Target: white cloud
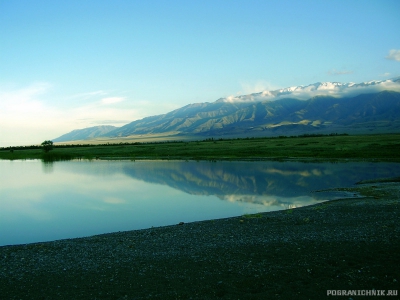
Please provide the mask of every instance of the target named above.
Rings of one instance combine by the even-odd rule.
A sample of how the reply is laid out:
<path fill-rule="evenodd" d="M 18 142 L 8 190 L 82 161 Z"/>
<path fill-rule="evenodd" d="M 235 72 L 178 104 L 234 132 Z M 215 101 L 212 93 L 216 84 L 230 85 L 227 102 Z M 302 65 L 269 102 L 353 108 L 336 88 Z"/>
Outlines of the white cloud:
<path fill-rule="evenodd" d="M 81 93 L 70 96 L 70 98 L 77 98 L 85 100 L 98 96 L 104 96 L 108 94 L 106 92 L 102 90 L 98 90 L 98 91 L 89 92 Z"/>
<path fill-rule="evenodd" d="M 398 49 L 392 49 L 388 52 L 390 53 L 386 56 L 386 59 L 398 61 L 400 61 L 400 50 Z"/>
<path fill-rule="evenodd" d="M 55 138 L 72 130 L 82 128 L 98 125 L 101 120 L 114 120 L 110 125 L 120 126 L 141 117 L 136 109 L 128 105 L 120 105 L 127 98 L 123 97 L 109 97 L 98 99 L 97 98 L 106 94 L 104 91 L 99 91 L 74 95 L 73 97 L 84 99 L 88 99 L 92 98 L 93 101 L 73 108 L 65 107 L 67 99 L 58 104 L 56 101 L 49 102 L 49 93 L 52 86 L 48 83 L 36 83 L 23 87 L 6 87 L 0 86 L 0 147 L 5 146 L 10 146 L 40 144 L 43 140 Z"/>
<path fill-rule="evenodd" d="M 120 198 L 114 197 L 106 197 L 102 200 L 106 203 L 109 204 L 125 204 L 126 202 L 126 200 Z"/>
<path fill-rule="evenodd" d="M 335 69 L 331 70 L 333 71 L 328 71 L 328 74 L 331 75 L 343 75 L 352 74 L 353 72 L 354 71 L 345 70 L 339 71 Z"/>
<path fill-rule="evenodd" d="M 103 98 L 101 101 L 101 103 L 105 105 L 112 104 L 113 104 L 124 101 L 127 98 L 123 97 L 106 97 L 108 98 Z"/>
<path fill-rule="evenodd" d="M 315 96 L 322 96 L 345 97 L 350 97 L 358 95 L 365 93 L 374 93 L 386 90 L 400 92 L 400 84 L 389 79 L 390 80 L 377 81 L 373 81 L 365 83 L 357 84 L 351 83 L 347 84 L 333 83 L 329 82 L 318 85 L 312 85 L 305 87 L 300 87 L 295 90 L 290 96 L 297 99 L 306 100 L 311 98 Z M 284 95 L 278 98 L 286 97 Z"/>
<path fill-rule="evenodd" d="M 239 95 L 255 93 L 263 92 L 264 91 L 278 89 L 279 87 L 273 85 L 269 82 L 264 80 L 258 80 L 258 81 L 251 83 L 246 82 L 248 83 L 243 82 L 239 85 L 241 85 L 241 91 L 237 93 Z"/>
<path fill-rule="evenodd" d="M 0 125 L 1 129 L 0 136 L 0 146 L 15 145 L 39 144 L 43 140 L 51 137 L 38 134 L 40 132 L 55 132 L 54 125 L 60 117 L 62 113 L 51 107 L 45 105 L 41 98 L 50 90 L 51 85 L 47 83 L 35 83 L 26 87 L 20 88 L 7 88 L 0 87 Z"/>
<path fill-rule="evenodd" d="M 391 75 L 391 73 L 387 72 L 382 74 L 378 75 L 381 77 L 387 77 Z"/>
<path fill-rule="evenodd" d="M 33 128 L 39 126 L 49 118 L 52 118 L 56 112 L 48 106 L 47 108 L 40 99 L 43 95 L 47 93 L 50 88 L 50 85 L 46 83 L 36 83 L 27 87 L 16 89 L 7 90 L 0 88 L 0 124 L 3 126 L 14 126 L 29 125 Z M 43 120 L 40 122 L 34 122 L 39 120 Z"/>
<path fill-rule="evenodd" d="M 269 91 L 278 89 L 279 88 L 266 81 L 262 80 L 257 81 L 252 83 L 247 83 L 243 82 L 239 85 L 241 85 L 241 91 L 239 91 L 234 95 L 230 95 L 221 99 L 225 102 L 256 101 L 267 100 L 264 98 L 275 97 Z"/>
<path fill-rule="evenodd" d="M 109 125 L 120 126 L 121 122 L 125 124 L 131 121 L 133 121 L 138 114 L 136 110 L 132 108 L 128 107 L 113 107 L 110 105 L 105 106 L 96 102 L 86 105 L 70 110 L 70 112 L 73 117 L 73 129 L 77 129 L 81 128 L 94 126 L 99 125 L 101 120 L 101 125 Z M 102 122 L 106 120 L 106 123 Z M 114 121 L 112 123 L 108 121 Z"/>
<path fill-rule="evenodd" d="M 13 88 L 8 88 L 0 87 L 0 97 L 1 101 L 0 102 L 1 108 L 13 107 L 17 107 L 20 105 L 35 102 L 35 99 L 40 95 L 46 93 L 50 89 L 51 85 L 47 83 L 43 82 L 39 82 L 30 85 L 26 87 L 17 89 Z"/>

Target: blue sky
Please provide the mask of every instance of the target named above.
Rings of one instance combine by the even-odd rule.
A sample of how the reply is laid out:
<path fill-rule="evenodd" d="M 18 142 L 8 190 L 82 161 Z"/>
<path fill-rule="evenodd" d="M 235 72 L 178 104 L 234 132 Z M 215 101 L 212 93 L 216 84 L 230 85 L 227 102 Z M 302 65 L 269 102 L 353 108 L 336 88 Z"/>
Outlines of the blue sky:
<path fill-rule="evenodd" d="M 0 146 L 37 144 L 75 129 L 104 124 L 120 126 L 143 117 L 165 113 L 190 103 L 215 101 L 219 98 L 323 81 L 356 82 L 385 79 L 400 76 L 400 0 L 342 1 L 255 1 L 251 0 L 239 1 L 208 0 L 198 1 L 70 0 L 66 1 L 14 0 L 0 0 Z"/>

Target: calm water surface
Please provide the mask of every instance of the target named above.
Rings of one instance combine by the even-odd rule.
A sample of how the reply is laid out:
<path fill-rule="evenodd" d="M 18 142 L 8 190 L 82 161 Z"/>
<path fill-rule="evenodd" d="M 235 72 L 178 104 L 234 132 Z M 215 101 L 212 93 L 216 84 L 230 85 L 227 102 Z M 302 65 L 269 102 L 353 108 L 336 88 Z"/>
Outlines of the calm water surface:
<path fill-rule="evenodd" d="M 312 163 L 290 162 L 211 162 L 157 161 L 72 161 L 49 163 L 34 161 L 0 161 L 0 245 L 18 244 L 79 237 L 111 232 L 138 229 L 202 220 L 235 216 L 251 213 L 270 211 L 313 204 L 342 196 L 314 191 L 323 189 L 352 186 L 361 180 L 385 177 L 400 176 L 400 165 L 395 163 Z"/>

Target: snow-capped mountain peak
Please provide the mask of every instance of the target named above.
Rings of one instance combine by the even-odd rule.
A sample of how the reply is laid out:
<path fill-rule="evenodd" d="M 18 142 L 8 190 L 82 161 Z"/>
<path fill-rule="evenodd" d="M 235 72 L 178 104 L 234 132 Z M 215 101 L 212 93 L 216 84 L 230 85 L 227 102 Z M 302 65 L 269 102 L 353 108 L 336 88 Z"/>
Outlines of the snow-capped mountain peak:
<path fill-rule="evenodd" d="M 344 83 L 338 82 L 319 82 L 305 86 L 302 85 L 289 87 L 271 91 L 264 91 L 247 95 L 235 96 L 231 96 L 217 100 L 219 102 L 248 102 L 271 101 L 277 100 L 283 98 L 292 98 L 302 100 L 306 100 L 316 96 L 348 97 L 366 93 L 379 92 L 385 90 L 400 92 L 400 77 L 396 77 L 388 80 L 374 80 L 357 84 L 353 82 Z"/>

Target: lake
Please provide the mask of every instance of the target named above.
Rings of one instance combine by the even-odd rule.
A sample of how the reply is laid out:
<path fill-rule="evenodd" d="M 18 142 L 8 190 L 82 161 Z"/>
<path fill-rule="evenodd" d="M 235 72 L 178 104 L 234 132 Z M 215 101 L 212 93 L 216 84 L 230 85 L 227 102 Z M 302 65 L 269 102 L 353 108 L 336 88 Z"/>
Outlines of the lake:
<path fill-rule="evenodd" d="M 394 163 L 349 162 L 345 163 L 316 163 L 261 161 L 253 162 L 161 161 L 69 161 L 45 163 L 38 160 L 10 161 L 0 160 L 0 245 L 21 244 L 87 236 L 111 232 L 131 230 L 196 221 L 237 216 L 254 213 L 272 211 L 309 205 L 349 195 L 334 193 L 315 192 L 320 190 L 338 187 L 349 187 L 361 180 L 396 176 L 400 176 L 400 164 Z"/>

